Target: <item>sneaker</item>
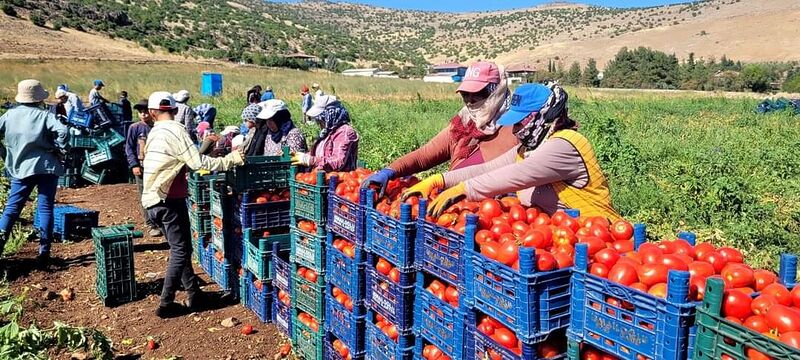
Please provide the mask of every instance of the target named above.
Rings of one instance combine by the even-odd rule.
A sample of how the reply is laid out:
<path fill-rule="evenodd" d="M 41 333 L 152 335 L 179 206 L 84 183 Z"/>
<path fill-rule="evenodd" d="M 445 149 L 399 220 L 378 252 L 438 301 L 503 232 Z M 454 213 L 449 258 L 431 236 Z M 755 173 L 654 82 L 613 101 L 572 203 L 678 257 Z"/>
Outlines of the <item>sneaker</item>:
<path fill-rule="evenodd" d="M 173 302 L 166 305 L 160 305 L 157 309 L 155 313 L 159 318 L 164 319 L 172 318 L 180 316 L 186 314 L 186 308 L 178 303 Z"/>
<path fill-rule="evenodd" d="M 151 228 L 149 231 L 149 236 L 154 237 L 158 237 L 162 236 L 162 233 L 160 229 L 156 228 Z"/>

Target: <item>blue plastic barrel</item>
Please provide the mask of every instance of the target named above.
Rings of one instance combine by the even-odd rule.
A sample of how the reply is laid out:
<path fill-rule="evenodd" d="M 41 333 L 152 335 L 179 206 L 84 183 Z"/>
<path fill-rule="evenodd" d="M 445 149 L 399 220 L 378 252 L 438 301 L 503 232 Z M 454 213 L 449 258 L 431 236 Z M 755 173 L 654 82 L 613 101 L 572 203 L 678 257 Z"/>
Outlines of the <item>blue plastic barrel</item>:
<path fill-rule="evenodd" d="M 218 96 L 222 94 L 222 74 L 216 73 L 211 73 L 205 72 L 202 74 L 201 91 L 201 96 Z"/>

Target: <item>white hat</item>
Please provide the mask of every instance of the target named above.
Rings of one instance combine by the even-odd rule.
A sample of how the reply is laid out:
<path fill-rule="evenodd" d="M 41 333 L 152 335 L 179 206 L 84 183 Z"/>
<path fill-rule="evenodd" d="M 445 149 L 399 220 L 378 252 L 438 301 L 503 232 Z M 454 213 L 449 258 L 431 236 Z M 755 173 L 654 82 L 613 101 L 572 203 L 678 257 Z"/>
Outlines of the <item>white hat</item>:
<path fill-rule="evenodd" d="M 256 118 L 264 120 L 272 118 L 278 111 L 284 110 L 288 109 L 284 101 L 277 99 L 273 99 L 258 103 L 262 108 L 261 112 L 256 116 Z"/>
<path fill-rule="evenodd" d="M 186 90 L 181 90 L 176 93 L 172 94 L 172 96 L 175 100 L 176 101 L 180 103 L 183 103 L 189 99 L 190 95 L 190 93 Z"/>
<path fill-rule="evenodd" d="M 242 135 L 236 135 L 231 141 L 232 150 L 233 149 L 238 149 L 243 143 L 245 139 L 246 138 Z"/>
<path fill-rule="evenodd" d="M 229 134 L 234 133 L 238 134 L 240 133 L 240 129 L 236 126 L 230 125 L 232 126 L 226 126 L 220 133 L 220 135 L 225 136 Z"/>
<path fill-rule="evenodd" d="M 58 88 L 55 93 L 55 98 L 60 98 L 64 96 L 67 96 L 67 92 L 62 88 Z"/>
<path fill-rule="evenodd" d="M 21 103 L 37 103 L 43 101 L 49 97 L 49 93 L 44 88 L 38 80 L 30 79 L 18 82 L 18 92 L 15 98 L 16 102 Z"/>
<path fill-rule="evenodd" d="M 162 110 L 167 111 L 172 110 L 176 108 L 176 104 L 175 100 L 172 95 L 168 92 L 164 91 L 158 91 L 151 94 L 148 100 L 148 108 L 151 109 Z"/>
<path fill-rule="evenodd" d="M 315 82 L 315 83 L 312 84 L 312 89 L 318 89 L 320 85 L 319 84 Z"/>
<path fill-rule="evenodd" d="M 338 102 L 337 96 L 332 95 L 321 95 L 316 98 L 313 105 L 306 113 L 306 115 L 312 118 L 319 116 L 325 109 L 325 108 L 334 103 Z"/>

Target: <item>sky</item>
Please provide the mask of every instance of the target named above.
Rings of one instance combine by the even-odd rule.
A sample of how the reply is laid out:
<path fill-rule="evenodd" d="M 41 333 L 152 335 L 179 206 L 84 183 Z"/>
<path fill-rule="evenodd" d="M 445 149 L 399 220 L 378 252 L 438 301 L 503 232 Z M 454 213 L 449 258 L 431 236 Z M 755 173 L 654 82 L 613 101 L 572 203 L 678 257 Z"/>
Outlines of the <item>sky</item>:
<path fill-rule="evenodd" d="M 420 10 L 455 12 L 485 11 L 532 7 L 538 5 L 553 2 L 549 0 L 430 0 L 348 0 L 345 2 L 361 3 L 383 7 Z M 687 0 L 574 0 L 573 2 L 595 5 L 613 7 L 645 7 L 688 2 Z M 298 0 L 271 0 L 282 2 L 295 2 Z"/>

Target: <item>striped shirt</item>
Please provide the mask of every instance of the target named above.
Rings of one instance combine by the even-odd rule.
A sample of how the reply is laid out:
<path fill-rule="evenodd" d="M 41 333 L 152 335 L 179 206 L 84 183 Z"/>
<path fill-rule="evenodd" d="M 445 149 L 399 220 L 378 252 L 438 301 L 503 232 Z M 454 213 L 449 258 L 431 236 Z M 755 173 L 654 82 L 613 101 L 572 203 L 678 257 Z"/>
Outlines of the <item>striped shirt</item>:
<path fill-rule="evenodd" d="M 162 120 L 155 123 L 148 136 L 145 146 L 145 157 L 143 163 L 143 189 L 141 203 L 146 208 L 151 207 L 166 199 L 170 194 L 173 183 L 179 175 L 184 173 L 184 168 L 187 167 L 192 170 L 204 169 L 212 171 L 225 171 L 237 165 L 243 164 L 244 160 L 239 152 L 233 152 L 224 157 L 216 158 L 201 156 L 182 124 L 171 120 Z M 185 195 L 188 189 L 179 189 Z M 172 193 L 175 193 L 176 189 L 172 189 Z"/>

